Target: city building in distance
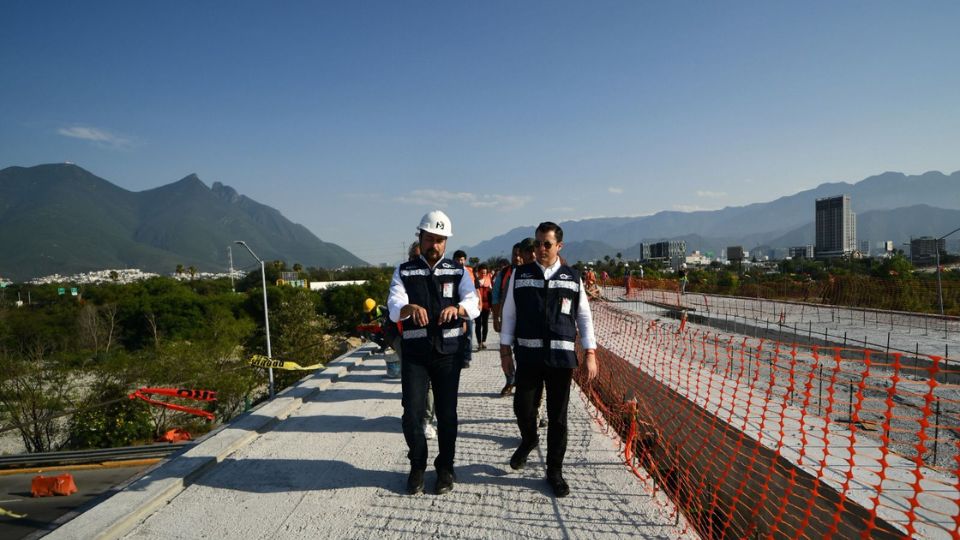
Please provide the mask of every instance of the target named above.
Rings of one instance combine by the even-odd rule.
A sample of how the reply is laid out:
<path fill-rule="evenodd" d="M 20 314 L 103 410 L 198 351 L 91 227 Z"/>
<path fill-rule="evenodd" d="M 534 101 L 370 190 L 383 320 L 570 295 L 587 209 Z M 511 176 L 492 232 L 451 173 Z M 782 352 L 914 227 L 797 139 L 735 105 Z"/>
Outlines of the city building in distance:
<path fill-rule="evenodd" d="M 814 246 L 809 244 L 802 246 L 797 246 L 789 248 L 789 255 L 791 259 L 814 259 Z"/>
<path fill-rule="evenodd" d="M 924 236 L 917 238 L 911 238 L 910 243 L 910 254 L 911 262 L 915 265 L 932 265 L 936 263 L 937 252 L 946 253 L 946 246 L 945 239 L 938 239 L 928 236 Z"/>
<path fill-rule="evenodd" d="M 816 230 L 815 255 L 817 259 L 824 259 L 850 256 L 857 250 L 856 233 L 856 217 L 851 208 L 851 203 L 849 195 L 841 195 L 816 200 L 815 226 Z"/>

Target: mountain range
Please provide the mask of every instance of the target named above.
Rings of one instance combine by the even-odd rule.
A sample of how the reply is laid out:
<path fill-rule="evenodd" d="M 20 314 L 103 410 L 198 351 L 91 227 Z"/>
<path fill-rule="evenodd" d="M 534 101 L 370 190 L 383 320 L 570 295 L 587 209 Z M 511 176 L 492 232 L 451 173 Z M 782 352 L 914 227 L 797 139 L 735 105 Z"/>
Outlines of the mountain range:
<path fill-rule="evenodd" d="M 726 246 L 740 245 L 747 249 L 763 246 L 784 248 L 814 243 L 815 199 L 849 194 L 852 208 L 857 214 L 857 238 L 875 243 L 892 239 L 899 248 L 912 237 L 941 235 L 960 226 L 960 170 L 949 175 L 934 171 L 912 176 L 890 171 L 853 183 L 824 183 L 815 188 L 767 202 L 707 211 L 688 212 L 664 211 L 649 216 L 602 218 L 561 222 L 565 238 L 563 255 L 570 261 L 590 261 L 620 252 L 627 260 L 640 258 L 640 244 L 668 240 L 686 240 L 688 252 L 696 250 L 721 254 Z M 514 243 L 533 234 L 535 223 L 511 231 L 465 249 L 469 254 L 484 259 L 491 256 L 509 253 Z"/>
<path fill-rule="evenodd" d="M 226 248 L 236 240 L 243 240 L 264 260 L 283 260 L 292 263 L 329 268 L 367 264 L 337 244 L 322 241 L 301 225 L 291 222 L 275 209 L 257 202 L 218 182 L 209 187 L 193 174 L 173 183 L 141 192 L 131 192 L 115 185 L 73 164 L 49 164 L 30 167 L 10 167 L 0 170 L 0 229 L 3 239 L 0 243 L 0 275 L 19 281 L 52 273 L 67 274 L 109 268 L 135 268 L 165 274 L 173 272 L 178 264 L 195 267 L 202 271 L 225 271 L 229 266 Z M 246 267 L 255 262 L 240 246 L 235 246 L 234 255 L 238 267 Z"/>

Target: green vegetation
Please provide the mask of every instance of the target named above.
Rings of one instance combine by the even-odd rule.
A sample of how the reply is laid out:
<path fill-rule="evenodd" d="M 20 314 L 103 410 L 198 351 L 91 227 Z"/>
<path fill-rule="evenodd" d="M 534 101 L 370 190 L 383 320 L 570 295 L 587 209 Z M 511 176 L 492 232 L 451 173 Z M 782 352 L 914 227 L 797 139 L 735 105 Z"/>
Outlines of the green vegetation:
<path fill-rule="evenodd" d="M 179 280 L 161 277 L 131 284 L 110 283 L 82 286 L 78 297 L 57 294 L 63 283 L 38 286 L 16 285 L 5 288 L 0 297 L 0 430 L 16 429 L 30 453 L 67 448 L 108 447 L 150 441 L 172 427 L 186 427 L 192 431 L 210 429 L 210 425 L 189 415 L 125 398 L 140 386 L 216 390 L 219 399 L 214 403 L 173 401 L 215 413 L 218 422 L 227 421 L 267 395 L 265 370 L 248 366 L 250 355 L 266 353 L 261 282 L 259 268 L 236 284 L 237 293 L 231 291 L 230 280 Z M 367 296 L 385 302 L 392 269 L 367 268 L 333 273 L 318 269 L 307 270 L 310 275 L 335 280 L 367 280 L 367 284 L 334 287 L 316 293 L 302 288 L 268 286 L 273 357 L 306 365 L 330 361 L 338 352 L 343 339 L 363 319 L 362 303 Z M 277 370 L 277 390 L 297 380 L 306 373 Z M 268 265 L 268 283 L 273 282 L 286 265 Z M 31 303 L 18 308 L 15 303 L 18 294 Z"/>

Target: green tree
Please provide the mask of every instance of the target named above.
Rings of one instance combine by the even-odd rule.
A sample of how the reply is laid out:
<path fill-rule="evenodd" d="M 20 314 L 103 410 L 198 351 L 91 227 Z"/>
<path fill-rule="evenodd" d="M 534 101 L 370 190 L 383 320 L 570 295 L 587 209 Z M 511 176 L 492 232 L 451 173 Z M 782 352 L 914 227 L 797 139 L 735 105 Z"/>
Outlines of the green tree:
<path fill-rule="evenodd" d="M 27 452 L 36 453 L 55 450 L 62 442 L 62 428 L 56 419 L 71 408 L 75 384 L 65 368 L 50 358 L 50 350 L 42 343 L 38 342 L 29 347 L 16 353 L 6 350 L 0 352 L 0 400 L 6 423 L 14 427 L 20 435 Z"/>
<path fill-rule="evenodd" d="M 302 365 L 311 365 L 317 363 L 324 363 L 331 358 L 337 340 L 332 336 L 334 324 L 330 319 L 318 314 L 311 293 L 302 289 L 293 289 L 291 293 L 281 302 L 272 319 L 276 323 L 271 327 L 275 329 L 272 345 L 274 357 L 286 361 L 292 361 Z M 277 380 L 289 383 L 303 377 L 303 372 L 282 373 Z"/>
<path fill-rule="evenodd" d="M 128 399 L 129 391 L 126 386 L 115 382 L 105 384 L 90 394 L 76 413 L 71 416 L 67 426 L 69 434 L 66 445 L 73 449 L 107 448 L 131 445 L 138 442 L 151 440 L 152 430 L 151 417 L 146 404 Z"/>

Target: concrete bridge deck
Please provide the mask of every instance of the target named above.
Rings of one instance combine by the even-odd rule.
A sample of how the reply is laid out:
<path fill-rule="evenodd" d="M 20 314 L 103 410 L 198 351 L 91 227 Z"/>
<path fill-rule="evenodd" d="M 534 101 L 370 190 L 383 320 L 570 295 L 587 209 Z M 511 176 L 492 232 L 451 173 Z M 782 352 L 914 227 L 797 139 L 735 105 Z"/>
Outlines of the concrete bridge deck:
<path fill-rule="evenodd" d="M 573 493 L 564 499 L 554 498 L 544 478 L 544 446 L 534 451 L 524 471 L 513 471 L 507 463 L 520 438 L 512 414 L 512 398 L 499 398 L 503 381 L 495 349 L 474 353 L 473 366 L 462 373 L 458 411 L 460 420 L 456 469 L 458 480 L 453 492 L 442 496 L 433 495 L 434 470 L 428 468 L 425 495 L 409 496 L 404 493 L 408 465 L 400 421 L 400 381 L 384 379 L 384 357 L 362 349 L 350 353 L 252 413 L 232 423 L 190 451 L 147 474 L 121 492 L 52 532 L 48 538 L 125 538 L 138 539 L 207 538 L 556 538 L 683 537 L 684 520 L 676 523 L 662 494 L 652 495 L 626 470 L 618 453 L 618 443 L 591 419 L 581 393 L 572 391 L 569 416 L 570 433 L 565 472 Z M 430 441 L 430 461 L 437 454 L 436 441 Z"/>

